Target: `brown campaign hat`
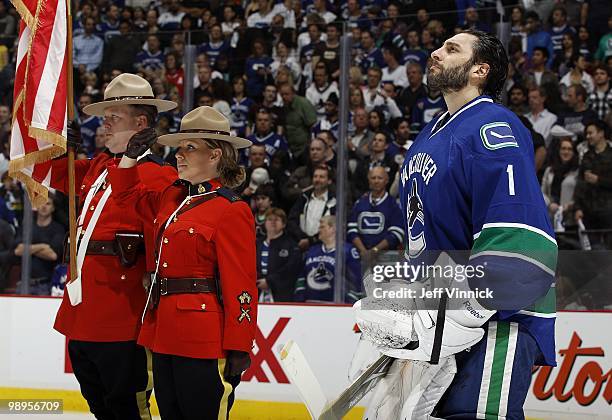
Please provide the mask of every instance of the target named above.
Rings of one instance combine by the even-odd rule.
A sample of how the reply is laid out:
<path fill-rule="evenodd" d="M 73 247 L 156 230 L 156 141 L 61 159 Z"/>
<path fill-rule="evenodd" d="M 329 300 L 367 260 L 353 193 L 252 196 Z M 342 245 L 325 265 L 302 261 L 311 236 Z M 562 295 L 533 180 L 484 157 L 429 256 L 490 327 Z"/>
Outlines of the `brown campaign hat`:
<path fill-rule="evenodd" d="M 111 81 L 106 88 L 104 94 L 104 101 L 93 103 L 84 107 L 83 112 L 89 115 L 100 116 L 104 116 L 104 110 L 109 107 L 115 106 L 132 105 L 155 105 L 160 113 L 171 110 L 177 107 L 176 102 L 160 99 L 156 99 L 149 83 L 143 78 L 137 75 L 128 73 L 123 73 Z"/>
<path fill-rule="evenodd" d="M 237 148 L 244 148 L 248 147 L 252 144 L 249 140 L 231 135 L 230 130 L 230 122 L 223 114 L 211 107 L 207 106 L 201 106 L 188 113 L 182 118 L 179 132 L 172 134 L 163 135 L 158 138 L 158 143 L 173 147 L 177 147 L 180 141 L 186 139 L 209 139 L 226 141 L 232 144 Z"/>

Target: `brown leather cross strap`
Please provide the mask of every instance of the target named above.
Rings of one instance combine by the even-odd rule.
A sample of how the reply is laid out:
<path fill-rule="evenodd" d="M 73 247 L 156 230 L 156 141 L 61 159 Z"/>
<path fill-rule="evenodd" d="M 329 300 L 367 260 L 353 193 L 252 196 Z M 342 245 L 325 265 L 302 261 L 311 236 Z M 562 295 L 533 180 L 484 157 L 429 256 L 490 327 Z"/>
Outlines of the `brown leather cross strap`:
<path fill-rule="evenodd" d="M 180 215 L 193 208 L 201 204 L 214 198 L 218 197 L 217 191 L 214 191 L 204 196 L 194 199 L 188 204 L 184 206 L 176 213 L 174 217 L 176 218 Z M 156 241 L 156 258 L 158 257 L 158 253 L 159 245 L 165 230 L 160 229 L 157 236 Z M 167 218 L 164 224 L 167 222 Z"/>
<path fill-rule="evenodd" d="M 214 278 L 160 278 L 160 293 L 162 296 L 171 294 L 194 293 L 216 293 L 217 290 L 215 280 Z"/>
<path fill-rule="evenodd" d="M 104 255 L 117 256 L 116 245 L 115 241 L 89 241 L 87 248 L 86 254 L 91 255 Z"/>

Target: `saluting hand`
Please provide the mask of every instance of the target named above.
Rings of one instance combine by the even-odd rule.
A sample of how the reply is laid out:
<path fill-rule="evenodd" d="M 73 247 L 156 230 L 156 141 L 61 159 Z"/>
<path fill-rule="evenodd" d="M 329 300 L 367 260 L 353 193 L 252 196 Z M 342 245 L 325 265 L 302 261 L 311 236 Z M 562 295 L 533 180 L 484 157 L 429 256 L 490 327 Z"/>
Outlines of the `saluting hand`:
<path fill-rule="evenodd" d="M 128 157 L 132 159 L 136 159 L 152 146 L 156 142 L 157 138 L 157 134 L 154 128 L 147 128 L 133 135 L 128 142 L 127 147 L 125 154 Z"/>

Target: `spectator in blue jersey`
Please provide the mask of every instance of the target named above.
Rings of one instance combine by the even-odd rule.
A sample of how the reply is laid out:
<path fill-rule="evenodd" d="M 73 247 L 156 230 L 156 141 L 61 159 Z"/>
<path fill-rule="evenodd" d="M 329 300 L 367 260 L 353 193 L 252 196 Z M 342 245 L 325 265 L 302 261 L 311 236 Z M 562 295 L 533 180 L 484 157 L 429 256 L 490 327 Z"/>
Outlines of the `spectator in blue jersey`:
<path fill-rule="evenodd" d="M 554 54 L 553 42 L 549 33 L 541 29 L 541 21 L 539 15 L 534 11 L 529 11 L 526 15 L 526 22 L 525 27 L 528 33 L 527 38 L 527 54 L 529 58 L 532 58 L 535 47 L 542 47 L 548 50 L 546 67 L 549 68 L 552 63 L 552 58 Z"/>
<path fill-rule="evenodd" d="M 363 293 L 363 288 L 361 278 L 361 269 L 359 253 L 355 247 L 347 243 L 341 246 L 343 251 L 341 256 L 336 256 L 336 220 L 334 216 L 323 216 L 320 221 L 317 234 L 322 242 L 312 245 L 306 252 L 303 271 L 297 279 L 295 291 L 295 301 L 310 302 L 334 302 L 335 266 L 337 258 L 344 258 L 346 263 L 345 281 L 344 288 L 346 292 L 343 298 L 345 302 L 351 303 L 360 299 Z"/>
<path fill-rule="evenodd" d="M 409 85 L 403 89 L 397 97 L 396 101 L 401 111 L 405 116 L 410 117 L 412 113 L 412 110 L 418 99 L 427 97 L 427 91 L 426 87 L 423 83 L 423 72 L 420 64 L 412 62 L 407 64 L 406 65 L 406 72 Z"/>
<path fill-rule="evenodd" d="M 205 42 L 198 47 L 198 53 L 202 53 L 206 54 L 209 60 L 210 66 L 214 67 L 217 59 L 222 54 L 226 54 L 230 51 L 230 46 L 228 41 L 224 39 L 221 24 L 214 24 L 210 29 L 208 42 Z"/>
<path fill-rule="evenodd" d="M 407 47 L 403 54 L 403 62 L 407 68 L 409 63 L 416 63 L 420 65 L 422 73 L 424 71 L 428 58 L 427 54 L 420 46 L 420 38 L 419 33 L 416 29 L 412 29 L 408 31 L 406 38 L 407 40 Z"/>
<path fill-rule="evenodd" d="M 164 55 L 160 48 L 160 41 L 157 35 L 151 34 L 147 36 L 146 48 L 143 48 L 136 56 L 135 67 L 137 71 L 142 72 L 149 75 L 156 74 L 159 76 L 164 65 L 165 59 Z"/>
<path fill-rule="evenodd" d="M 318 121 L 312 128 L 312 132 L 314 136 L 323 131 L 331 131 L 337 139 L 339 135 L 339 125 L 338 106 L 339 100 L 338 95 L 332 91 L 324 102 L 324 110 L 325 114 L 323 118 Z"/>
<path fill-rule="evenodd" d="M 51 277 L 54 267 L 57 263 L 62 253 L 63 242 L 65 233 L 63 226 L 53 220 L 53 213 L 55 209 L 53 202 L 53 195 L 51 194 L 46 203 L 40 206 L 36 212 L 36 220 L 32 227 L 32 234 L 30 250 L 32 257 L 31 276 L 29 280 L 29 294 L 36 295 L 49 295 L 51 287 Z M 16 240 L 17 245 L 14 251 L 16 256 L 21 257 L 24 251 L 24 245 L 21 237 Z"/>
<path fill-rule="evenodd" d="M 180 10 L 180 0 L 168 0 L 168 8 L 166 12 L 162 13 L 159 17 L 157 22 L 159 26 L 162 31 L 177 31 L 180 27 L 181 21 L 185 13 Z"/>
<path fill-rule="evenodd" d="M 371 31 L 365 30 L 361 32 L 361 41 L 362 54 L 356 58 L 356 62 L 362 70 L 365 74 L 371 67 L 384 68 L 385 63 L 382 52 L 376 46 L 374 38 Z"/>
<path fill-rule="evenodd" d="M 273 130 L 272 123 L 272 117 L 266 108 L 260 108 L 257 112 L 255 119 L 255 128 L 254 133 L 247 137 L 254 145 L 261 145 L 265 147 L 266 161 L 271 162 L 274 155 L 279 151 L 284 151 L 288 152 L 288 145 L 286 140 L 282 135 L 278 134 Z M 248 157 L 248 151 L 251 149 L 245 149 L 245 157 Z"/>
<path fill-rule="evenodd" d="M 84 113 L 82 111 L 84 107 L 92 103 L 92 96 L 86 93 L 80 95 L 78 104 L 79 118 L 78 122 L 80 129 L 82 144 L 85 152 L 91 157 L 96 149 L 95 144 L 95 139 L 98 128 L 103 125 L 100 118 L 96 116 L 91 116 Z"/>
<path fill-rule="evenodd" d="M 382 130 L 375 133 L 370 146 L 370 153 L 368 157 L 359 161 L 355 170 L 353 180 L 354 188 L 358 197 L 369 190 L 368 175 L 371 169 L 375 167 L 382 167 L 387 173 L 389 179 L 393 180 L 398 169 L 398 165 L 392 157 L 386 153 L 390 140 L 390 135 Z"/>
<path fill-rule="evenodd" d="M 552 24 L 549 32 L 553 45 L 553 50 L 555 54 L 559 54 L 563 49 L 562 42 L 564 35 L 569 35 L 572 37 L 576 37 L 576 30 L 572 27 L 568 25 L 567 18 L 567 12 L 564 6 L 558 5 L 553 8 L 551 16 Z"/>
<path fill-rule="evenodd" d="M 288 225 L 288 231 L 294 239 L 299 240 L 298 245 L 303 252 L 311 245 L 317 241 L 318 228 L 321 217 L 327 215 L 334 215 L 336 211 L 336 200 L 335 195 L 330 189 L 333 178 L 332 170 L 327 166 L 322 165 L 314 168 L 312 179 L 312 185 L 306 188 L 295 202 L 290 211 Z"/>
<path fill-rule="evenodd" d="M 377 253 L 386 250 L 396 250 L 403 242 L 404 234 L 402 225 L 403 221 L 401 211 L 395 200 L 387 191 L 389 176 L 384 167 L 379 166 L 371 168 L 368 174 L 369 192 L 360 197 L 354 205 L 348 219 L 347 241 L 353 244 L 358 250 L 362 258 L 367 260 L 369 252 Z"/>
<path fill-rule="evenodd" d="M 416 131 L 420 131 L 423 127 L 433 120 L 433 118 L 446 110 L 446 105 L 442 96 L 439 90 L 428 88 L 426 97 L 418 99 L 412 109 L 411 120 L 411 128 Z"/>
<path fill-rule="evenodd" d="M 245 69 L 245 74 L 247 78 L 246 89 L 248 96 L 254 99 L 260 98 L 262 94 L 267 81 L 271 76 L 271 71 L 270 66 L 273 60 L 266 54 L 264 40 L 258 39 L 253 42 L 252 51 L 252 55 L 246 60 Z"/>
<path fill-rule="evenodd" d="M 108 8 L 105 14 L 102 18 L 100 23 L 96 27 L 97 34 L 99 35 L 106 41 L 112 36 L 119 34 L 120 10 L 118 6 L 112 3 Z"/>
<path fill-rule="evenodd" d="M 294 293 L 296 285 L 297 275 L 302 269 L 302 255 L 295 241 L 286 232 L 287 218 L 286 214 L 282 209 L 274 207 L 267 210 L 265 214 L 265 236 L 258 238 L 256 247 L 257 253 L 257 286 L 259 290 L 260 302 L 290 302 L 294 300 Z"/>
<path fill-rule="evenodd" d="M 389 144 L 386 153 L 391 159 L 399 165 L 403 163 L 406 152 L 412 144 L 410 137 L 411 134 L 410 129 L 410 121 L 405 118 L 396 118 L 391 121 L 391 125 L 394 130 L 393 140 Z"/>
<path fill-rule="evenodd" d="M 94 34 L 95 28 L 95 20 L 91 17 L 85 19 L 84 33 L 73 38 L 73 65 L 82 74 L 88 71 L 96 71 L 102 62 L 103 56 L 104 44 L 103 40 Z"/>
<path fill-rule="evenodd" d="M 232 78 L 232 93 L 233 93 L 230 104 L 231 114 L 230 123 L 231 121 L 231 129 L 235 131 L 237 136 L 246 137 L 250 134 L 249 119 L 256 102 L 246 96 L 246 89 L 244 77 L 241 74 Z"/>

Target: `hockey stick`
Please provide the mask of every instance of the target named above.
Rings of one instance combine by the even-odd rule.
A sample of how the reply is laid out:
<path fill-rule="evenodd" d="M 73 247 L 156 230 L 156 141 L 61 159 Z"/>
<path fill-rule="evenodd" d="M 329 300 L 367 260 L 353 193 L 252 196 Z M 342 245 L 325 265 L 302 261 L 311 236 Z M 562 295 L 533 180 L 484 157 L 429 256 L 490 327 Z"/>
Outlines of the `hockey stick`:
<path fill-rule="evenodd" d="M 395 359 L 384 354 L 366 370 L 345 390 L 333 401 L 328 401 L 325 396 L 318 381 L 299 346 L 291 340 L 281 349 L 281 364 L 285 372 L 297 389 L 313 419 L 324 420 L 340 419 L 364 397 L 387 373 L 392 363 Z"/>

